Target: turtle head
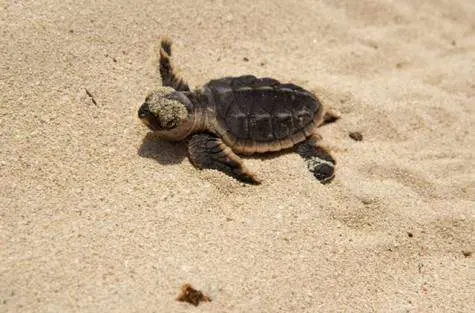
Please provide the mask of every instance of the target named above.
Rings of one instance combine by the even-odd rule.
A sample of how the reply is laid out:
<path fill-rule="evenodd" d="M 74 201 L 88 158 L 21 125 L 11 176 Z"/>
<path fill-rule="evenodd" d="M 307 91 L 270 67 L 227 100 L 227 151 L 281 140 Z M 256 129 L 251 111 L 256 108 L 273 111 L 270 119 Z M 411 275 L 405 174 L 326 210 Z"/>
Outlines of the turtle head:
<path fill-rule="evenodd" d="M 193 119 L 191 118 L 192 104 L 189 98 L 184 92 L 180 92 L 168 87 L 164 87 L 153 91 L 148 95 L 138 111 L 138 118 L 161 139 L 172 141 L 178 141 L 187 137 L 190 133 L 193 127 Z"/>

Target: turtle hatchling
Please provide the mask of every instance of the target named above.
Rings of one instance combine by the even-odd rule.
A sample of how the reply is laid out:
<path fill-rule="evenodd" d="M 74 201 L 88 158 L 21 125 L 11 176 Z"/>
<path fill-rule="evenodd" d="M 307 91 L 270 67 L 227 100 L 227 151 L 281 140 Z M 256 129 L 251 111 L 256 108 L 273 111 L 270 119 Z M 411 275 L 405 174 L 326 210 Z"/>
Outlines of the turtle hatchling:
<path fill-rule="evenodd" d="M 248 155 L 294 149 L 305 161 L 309 170 L 322 183 L 328 183 L 334 178 L 335 160 L 326 149 L 318 144 L 321 138 L 316 132 L 317 128 L 338 119 L 338 114 L 330 111 L 324 113 L 322 105 L 316 96 L 307 90 L 290 83 L 283 83 L 271 78 L 260 78 L 250 75 L 223 78 L 212 80 L 200 88 L 191 91 L 187 83 L 175 72 L 171 60 L 171 41 L 167 38 L 161 41 L 160 52 L 160 73 L 163 85 L 150 93 L 138 111 L 138 118 L 161 139 L 171 141 L 187 140 L 188 154 L 191 163 L 198 168 L 219 170 L 243 182 L 260 185 L 260 180 L 254 173 L 247 169 L 238 155 Z"/>

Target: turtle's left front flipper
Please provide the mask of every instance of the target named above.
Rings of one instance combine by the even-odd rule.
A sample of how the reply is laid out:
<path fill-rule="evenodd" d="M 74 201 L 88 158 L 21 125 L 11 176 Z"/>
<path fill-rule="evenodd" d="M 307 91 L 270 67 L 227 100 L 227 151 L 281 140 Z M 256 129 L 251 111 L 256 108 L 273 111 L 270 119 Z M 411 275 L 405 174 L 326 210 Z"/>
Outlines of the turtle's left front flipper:
<path fill-rule="evenodd" d="M 243 164 L 242 160 L 219 138 L 207 133 L 200 133 L 192 136 L 188 144 L 188 151 L 190 160 L 193 165 L 201 169 L 215 169 L 223 172 L 241 181 L 252 184 L 260 184 L 260 180 L 257 179 L 254 174 L 249 171 Z"/>

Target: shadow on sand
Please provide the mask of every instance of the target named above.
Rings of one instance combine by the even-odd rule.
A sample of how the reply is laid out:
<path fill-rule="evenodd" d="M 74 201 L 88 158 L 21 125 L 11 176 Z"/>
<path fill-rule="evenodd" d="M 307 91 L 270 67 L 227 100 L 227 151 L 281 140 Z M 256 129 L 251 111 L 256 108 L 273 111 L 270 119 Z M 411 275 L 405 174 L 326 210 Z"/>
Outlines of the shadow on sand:
<path fill-rule="evenodd" d="M 176 164 L 182 162 L 186 158 L 187 154 L 186 143 L 184 142 L 170 142 L 158 139 L 153 133 L 149 132 L 143 139 L 142 143 L 138 151 L 138 155 L 145 158 L 150 158 L 155 160 L 159 163 L 163 165 L 167 165 Z"/>
<path fill-rule="evenodd" d="M 150 131 L 143 139 L 142 143 L 138 151 L 138 155 L 145 158 L 151 158 L 163 165 L 169 165 L 181 163 L 187 156 L 187 152 L 186 141 L 176 142 L 170 142 L 161 140 Z M 310 152 L 315 152 L 314 148 L 310 146 L 309 150 L 304 148 L 308 145 L 303 143 L 298 146 L 280 151 L 270 153 L 256 154 L 244 157 L 243 159 L 257 159 L 264 160 L 277 158 L 288 153 L 296 153 L 306 160 L 312 160 L 314 153 L 307 154 Z M 333 178 L 333 167 L 322 167 L 321 164 L 316 168 L 310 170 L 319 181 L 323 183 L 329 183 Z M 332 163 L 336 163 L 331 156 L 325 157 L 325 155 L 318 153 L 318 159 L 331 161 Z M 225 174 L 231 177 L 235 177 L 225 171 L 221 171 Z"/>

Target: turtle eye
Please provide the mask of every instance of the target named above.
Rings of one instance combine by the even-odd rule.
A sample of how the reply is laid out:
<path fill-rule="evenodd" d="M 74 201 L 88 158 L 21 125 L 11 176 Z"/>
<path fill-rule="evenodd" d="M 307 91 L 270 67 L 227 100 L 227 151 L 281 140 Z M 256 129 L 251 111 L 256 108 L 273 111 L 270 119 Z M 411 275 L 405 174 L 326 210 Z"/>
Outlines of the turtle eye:
<path fill-rule="evenodd" d="M 175 128 L 176 126 L 176 125 L 175 121 L 170 121 L 166 123 L 165 128 L 170 129 Z"/>

